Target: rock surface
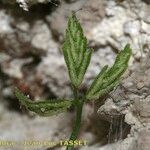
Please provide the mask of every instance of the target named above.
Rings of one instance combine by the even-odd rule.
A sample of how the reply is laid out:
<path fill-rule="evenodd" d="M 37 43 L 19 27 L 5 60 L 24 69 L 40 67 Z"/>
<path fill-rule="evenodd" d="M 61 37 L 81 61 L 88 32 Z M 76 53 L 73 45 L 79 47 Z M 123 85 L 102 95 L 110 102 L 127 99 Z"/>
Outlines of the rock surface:
<path fill-rule="evenodd" d="M 70 83 L 62 53 L 61 46 L 64 39 L 64 32 L 66 27 L 67 19 L 72 10 L 75 11 L 83 26 L 84 30 L 89 42 L 89 47 L 94 47 L 94 51 L 91 62 L 87 72 L 82 86 L 80 91 L 85 91 L 93 79 L 105 64 L 112 65 L 118 51 L 122 49 L 126 43 L 130 43 L 133 50 L 133 54 L 129 64 L 129 70 L 124 76 L 123 80 L 118 88 L 108 95 L 103 104 L 96 103 L 94 113 L 93 110 L 94 104 L 87 104 L 85 108 L 84 120 L 86 124 L 84 127 L 80 137 L 88 137 L 90 145 L 81 148 L 82 150 L 86 149 L 91 150 L 112 150 L 112 146 L 116 150 L 148 150 L 150 134 L 149 132 L 150 126 L 150 110 L 149 106 L 150 102 L 150 60 L 150 5 L 148 0 L 128 0 L 124 1 L 116 0 L 107 1 L 103 0 L 69 0 L 63 1 L 35 0 L 0 0 L 1 5 L 0 8 L 0 97 L 1 101 L 0 110 L 0 118 L 1 122 L 0 129 L 0 139 L 7 139 L 23 140 L 28 138 L 33 139 L 37 137 L 41 139 L 58 140 L 62 138 L 67 138 L 70 132 L 74 113 L 71 112 L 55 117 L 44 119 L 29 114 L 25 117 L 25 113 L 20 113 L 19 105 L 13 95 L 14 86 L 20 86 L 27 94 L 36 99 L 44 99 L 54 97 L 71 97 L 72 95 Z M 18 2 L 23 9 L 16 5 Z M 15 150 L 20 149 L 20 147 L 14 147 Z"/>

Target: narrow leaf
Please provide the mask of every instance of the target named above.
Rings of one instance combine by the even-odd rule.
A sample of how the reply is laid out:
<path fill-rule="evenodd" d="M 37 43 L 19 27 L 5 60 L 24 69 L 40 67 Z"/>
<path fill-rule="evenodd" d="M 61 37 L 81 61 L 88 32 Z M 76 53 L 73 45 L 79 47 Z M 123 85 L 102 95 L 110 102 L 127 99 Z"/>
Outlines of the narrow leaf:
<path fill-rule="evenodd" d="M 104 66 L 93 82 L 90 87 L 88 91 L 88 95 L 90 95 L 94 94 L 95 91 L 101 86 L 103 79 L 107 72 L 108 66 L 107 64 L 106 66 Z"/>
<path fill-rule="evenodd" d="M 29 110 L 34 112 L 35 113 L 36 113 L 41 116 L 49 116 L 56 115 L 65 111 L 67 111 L 67 107 L 68 108 L 72 105 L 72 101 L 70 100 L 55 100 L 39 101 L 35 102 L 31 100 L 26 96 L 18 89 L 16 89 L 15 92 L 16 97 L 17 97 L 21 104 L 27 108 Z"/>
<path fill-rule="evenodd" d="M 63 50 L 65 62 L 66 62 L 70 78 L 70 79 L 75 88 L 79 87 L 82 82 L 86 71 L 89 65 L 91 57 L 92 52 L 91 48 L 90 50 L 87 50 L 87 40 L 83 33 L 83 30 L 80 24 L 75 15 L 75 13 L 73 13 L 69 18 L 68 22 L 68 26 L 66 30 L 65 41 L 63 45 Z"/>
<path fill-rule="evenodd" d="M 119 83 L 119 81 L 117 80 L 112 83 L 107 87 L 100 90 L 96 93 L 95 93 L 92 95 L 91 96 L 89 95 L 88 99 L 91 100 L 95 99 L 93 100 L 98 99 L 104 95 L 112 91 Z"/>
<path fill-rule="evenodd" d="M 130 58 L 132 50 L 131 49 L 129 44 L 127 44 L 123 50 L 117 55 L 114 65 L 109 69 L 108 68 L 106 65 L 102 70 L 97 76 L 91 85 L 91 86 L 87 92 L 86 97 L 88 100 L 97 99 L 102 96 L 106 94 L 112 90 L 113 90 L 114 87 L 117 86 L 121 77 L 126 70 L 128 66 L 128 62 Z"/>

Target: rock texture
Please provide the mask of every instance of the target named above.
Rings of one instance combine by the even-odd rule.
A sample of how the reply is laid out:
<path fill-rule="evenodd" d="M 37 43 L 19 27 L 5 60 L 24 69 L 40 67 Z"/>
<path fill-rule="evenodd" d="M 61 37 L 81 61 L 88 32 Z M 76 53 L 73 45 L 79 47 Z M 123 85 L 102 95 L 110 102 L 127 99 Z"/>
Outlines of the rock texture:
<path fill-rule="evenodd" d="M 21 87 L 24 92 L 35 99 L 44 99 L 54 97 L 71 97 L 72 95 L 70 83 L 61 49 L 61 45 L 64 39 L 64 31 L 66 27 L 67 19 L 71 11 L 75 11 L 79 19 L 83 26 L 84 30 L 89 42 L 89 46 L 94 48 L 93 56 L 82 86 L 80 91 L 85 91 L 92 80 L 105 64 L 112 65 L 118 51 L 122 49 L 126 43 L 130 43 L 133 50 L 133 54 L 129 64 L 129 69 L 119 87 L 106 97 L 104 102 L 97 103 L 93 112 L 93 104 L 86 105 L 84 117 L 85 125 L 80 136 L 86 138 L 91 145 L 80 148 L 91 150 L 108 150 L 113 148 L 117 150 L 148 150 L 150 134 L 149 132 L 150 122 L 150 113 L 149 109 L 150 97 L 150 60 L 149 62 L 150 54 L 150 4 L 148 0 L 126 0 L 122 1 L 118 0 L 69 0 L 63 1 L 35 0 L 0 0 L 0 82 L 0 97 L 1 101 L 0 114 L 1 123 L 0 132 L 1 137 L 10 139 L 23 140 L 27 138 L 34 138 L 39 137 L 43 139 L 57 140 L 63 138 L 68 138 L 66 133 L 70 132 L 71 121 L 74 116 L 73 112 L 49 119 L 44 119 L 36 117 L 30 118 L 33 115 L 29 114 L 26 116 L 20 111 L 19 106 L 13 95 L 13 90 L 15 86 Z M 62 127 L 54 126 L 61 123 Z M 15 146 L 15 150 L 21 148 Z M 65 121 L 61 118 L 68 118 Z M 34 130 L 30 130 L 35 126 Z"/>
<path fill-rule="evenodd" d="M 150 68 L 148 62 L 149 62 L 149 58 L 145 60 L 144 60 L 138 64 L 134 65 L 127 77 L 123 80 L 120 86 L 113 93 L 112 91 L 111 97 L 106 100 L 105 104 L 100 107 L 98 111 L 99 115 L 104 119 L 108 121 L 111 121 L 111 118 L 118 118 L 122 116 L 125 116 L 124 122 L 128 124 L 131 128 L 127 138 L 124 139 L 119 145 L 121 146 L 126 150 L 132 150 L 136 149 L 141 150 L 148 150 L 149 144 L 147 141 L 149 140 L 150 136 L 149 132 L 150 122 L 149 118 L 150 112 L 149 113 L 150 108 L 149 101 L 150 103 L 150 98 L 149 94 L 150 90 L 150 81 L 149 76 Z M 123 134 L 125 126 L 116 134 Z M 123 145 L 123 147 L 122 145 L 125 141 L 132 142 L 127 144 L 127 146 Z M 117 145 L 119 144 L 117 143 L 113 145 L 119 150 L 120 149 Z M 112 122 L 110 124 L 111 127 L 111 124 L 116 124 L 116 122 Z M 115 138 L 113 134 L 113 132 L 111 136 Z M 134 145 L 134 147 L 131 146 Z M 120 125 L 121 127 L 121 122 Z"/>
<path fill-rule="evenodd" d="M 28 11 L 29 11 L 29 8 L 33 5 L 39 4 L 43 4 L 50 3 L 56 6 L 58 6 L 59 3 L 60 5 L 61 0 L 0 0 L 5 4 L 12 4 L 10 5 L 15 4 L 17 4 L 15 3 L 19 4 L 19 5 L 23 10 Z"/>

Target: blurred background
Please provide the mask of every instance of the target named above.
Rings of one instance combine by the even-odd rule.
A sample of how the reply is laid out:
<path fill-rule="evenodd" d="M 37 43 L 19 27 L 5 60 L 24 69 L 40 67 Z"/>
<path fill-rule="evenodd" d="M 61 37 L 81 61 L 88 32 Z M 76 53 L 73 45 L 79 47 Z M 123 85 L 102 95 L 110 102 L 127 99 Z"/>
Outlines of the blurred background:
<path fill-rule="evenodd" d="M 14 95 L 14 88 L 19 87 L 25 94 L 30 96 L 33 100 L 59 98 L 59 97 L 68 98 L 72 97 L 71 87 L 61 48 L 64 38 L 64 34 L 66 27 L 68 17 L 74 10 L 81 23 L 85 34 L 89 42 L 89 47 L 95 48 L 91 62 L 80 90 L 85 92 L 92 80 L 99 72 L 103 66 L 107 64 L 111 66 L 118 52 L 123 49 L 126 44 L 130 43 L 133 50 L 132 57 L 129 64 L 129 68 L 118 88 L 100 101 L 95 103 L 91 102 L 85 105 L 83 115 L 82 125 L 79 138 L 87 141 L 88 145 L 77 148 L 81 150 L 149 150 L 150 132 L 149 133 L 150 124 L 150 104 L 150 63 L 149 59 L 150 53 L 150 0 L 0 0 L 0 144 L 3 141 L 15 141 L 16 143 L 11 146 L 0 146 L 1 150 L 64 150 L 65 148 L 58 145 L 54 146 L 50 146 L 41 144 L 33 146 L 29 145 L 24 146 L 23 141 L 51 141 L 58 142 L 63 139 L 68 139 L 71 132 L 75 116 L 73 109 L 59 115 L 46 118 L 40 117 L 32 113 L 21 107 L 18 101 Z"/>

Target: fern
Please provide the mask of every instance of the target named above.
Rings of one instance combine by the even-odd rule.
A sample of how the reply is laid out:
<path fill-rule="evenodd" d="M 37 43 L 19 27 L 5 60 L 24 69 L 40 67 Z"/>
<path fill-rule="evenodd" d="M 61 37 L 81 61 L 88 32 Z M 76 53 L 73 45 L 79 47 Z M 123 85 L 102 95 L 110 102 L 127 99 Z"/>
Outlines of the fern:
<path fill-rule="evenodd" d="M 100 73 L 96 76 L 90 87 L 87 91 L 85 95 L 79 96 L 79 88 L 84 78 L 84 76 L 89 65 L 91 59 L 91 55 L 93 50 L 87 48 L 87 40 L 83 33 L 83 30 L 80 24 L 75 15 L 75 13 L 73 13 L 69 18 L 68 22 L 68 26 L 66 30 L 65 40 L 63 46 L 63 51 L 64 57 L 68 70 L 69 75 L 71 82 L 73 88 L 74 96 L 73 100 L 55 100 L 40 101 L 36 102 L 31 100 L 26 96 L 18 89 L 15 90 L 15 94 L 18 99 L 22 105 L 26 107 L 28 110 L 32 111 L 41 116 L 48 116 L 55 115 L 61 113 L 65 111 L 72 105 L 74 105 L 76 109 L 77 114 L 76 117 L 75 125 L 74 126 L 73 131 L 70 137 L 70 140 L 76 140 L 80 128 L 82 112 L 83 104 L 86 102 L 93 100 L 98 100 L 104 95 L 113 90 L 119 83 L 121 79 L 121 77 L 126 70 L 128 66 L 128 62 L 130 58 L 131 54 L 131 49 L 129 44 L 126 45 L 124 49 L 118 54 L 114 63 L 112 67 L 110 69 L 108 66 L 104 66 Z M 67 150 L 71 150 L 75 148 L 74 147 L 73 145 L 71 146 L 67 146 Z"/>

